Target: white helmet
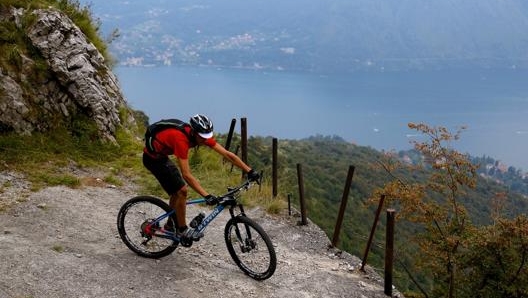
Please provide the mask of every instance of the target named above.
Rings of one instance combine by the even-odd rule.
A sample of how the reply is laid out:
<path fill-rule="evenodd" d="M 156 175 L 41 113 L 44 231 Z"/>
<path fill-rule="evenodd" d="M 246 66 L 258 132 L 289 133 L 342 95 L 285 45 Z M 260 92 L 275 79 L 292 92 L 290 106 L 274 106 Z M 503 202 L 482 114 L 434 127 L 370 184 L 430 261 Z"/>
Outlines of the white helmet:
<path fill-rule="evenodd" d="M 196 114 L 196 115 L 190 118 L 190 124 L 193 130 L 204 139 L 208 139 L 212 137 L 213 137 L 213 124 L 212 122 L 207 116 L 199 114 Z"/>

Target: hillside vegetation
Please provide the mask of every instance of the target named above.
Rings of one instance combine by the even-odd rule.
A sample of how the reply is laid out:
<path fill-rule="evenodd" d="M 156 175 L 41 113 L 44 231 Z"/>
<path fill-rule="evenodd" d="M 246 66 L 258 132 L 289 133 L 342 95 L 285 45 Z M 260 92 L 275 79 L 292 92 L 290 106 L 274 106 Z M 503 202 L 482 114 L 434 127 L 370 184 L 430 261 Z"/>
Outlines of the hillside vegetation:
<path fill-rule="evenodd" d="M 302 140 L 279 140 L 279 189 L 282 194 L 292 194 L 294 204 L 298 205 L 298 196 L 296 164 L 302 164 L 308 216 L 324 229 L 332 239 L 349 166 L 354 166 L 355 170 L 340 241 L 338 246 L 362 258 L 374 219 L 374 213 L 381 195 L 386 195 L 388 200 L 384 208 L 394 208 L 398 211 L 396 262 L 397 278 L 395 282 L 398 288 L 407 290 L 406 297 L 473 297 L 476 290 L 483 297 L 526 297 L 528 288 L 523 284 L 528 272 L 525 261 L 528 251 L 527 201 L 526 196 L 512 191 L 503 185 L 477 174 L 478 166 L 472 163 L 470 157 L 449 149 L 449 144 L 459 138 L 459 134 L 452 134 L 443 128 L 430 128 L 426 124 L 412 127 L 430 137 L 430 143 L 416 144 L 417 149 L 414 153 L 422 157 L 419 164 L 404 163 L 400 155 L 390 152 L 379 152 L 368 147 L 358 146 L 345 142 L 340 137 L 318 136 Z M 270 172 L 270 162 L 271 138 L 251 138 L 251 161 Z M 384 213 L 367 263 L 382 269 L 384 254 Z M 482 256 L 482 262 L 475 256 Z M 463 270 L 468 276 L 461 276 Z"/>
<path fill-rule="evenodd" d="M 279 140 L 279 196 L 272 199 L 271 188 L 271 148 L 272 138 L 254 137 L 249 138 L 249 163 L 266 174 L 260 202 L 251 201 L 246 203 L 265 205 L 269 213 L 287 209 L 286 198 L 290 195 L 294 206 L 298 206 L 299 196 L 296 165 L 302 164 L 308 217 L 326 231 L 327 235 L 332 238 L 349 165 L 355 166 L 354 177 L 338 247 L 362 258 L 373 222 L 379 190 L 395 181 L 407 181 L 411 184 L 426 184 L 431 169 L 424 171 L 411 170 L 405 167 L 394 167 L 397 161 L 397 155 L 377 151 L 372 148 L 350 144 L 338 137 L 316 136 L 302 140 Z M 68 131 L 58 131 L 51 135 L 38 134 L 28 137 L 11 134 L 0 135 L 0 151 L 3 155 L 0 171 L 21 171 L 31 180 L 34 190 L 47 185 L 65 185 L 76 188 L 82 184 L 71 172 L 75 168 L 97 168 L 105 173 L 105 181 L 119 186 L 121 179 L 129 179 L 141 185 L 143 193 L 151 193 L 164 197 L 165 195 L 156 182 L 143 168 L 140 162 L 142 126 L 133 134 L 123 130 L 118 135 L 118 144 L 91 139 L 89 131 L 81 129 L 73 133 Z M 512 250 L 525 254 L 528 233 L 520 215 L 528 212 L 526 201 L 522 196 L 509 192 L 503 186 L 479 177 L 475 188 L 465 187 L 466 191 L 459 199 L 468 214 L 467 223 L 472 223 L 471 232 L 465 231 L 474 238 L 478 233 L 473 230 L 484 229 L 489 236 L 478 242 L 482 250 L 490 249 L 487 245 L 496 245 L 497 250 L 490 253 L 489 262 L 504 262 L 498 269 L 511 270 L 526 274 L 526 266 L 518 256 L 511 256 Z M 424 287 L 426 292 L 437 288 L 439 277 L 422 265 L 411 262 L 420 253 L 419 236 L 427 227 L 404 217 L 398 217 L 397 230 L 396 272 L 395 285 L 409 296 L 423 297 L 419 287 Z M 222 193 L 226 184 L 225 175 L 226 168 L 211 150 L 201 149 L 192 152 L 191 161 L 195 174 L 211 192 Z M 367 263 L 382 270 L 384 253 L 384 218 L 383 213 Z M 501 224 L 507 230 L 511 221 L 516 222 L 520 230 L 499 233 L 492 230 Z M 383 208 L 395 208 L 399 214 L 404 208 L 405 202 L 399 202 L 394 198 Z M 486 295 L 498 291 L 484 288 L 482 297 L 504 297 Z M 523 297 L 527 288 L 517 286 L 520 295 L 507 297 Z M 499 217 L 499 205 L 507 213 Z M 0 205 L 0 210 L 5 210 L 10 206 Z M 225 136 L 219 135 L 219 141 L 223 142 Z M 435 198 L 441 203 L 441 198 L 436 193 Z M 467 285 L 467 281 L 458 281 L 462 285 Z M 507 278 L 496 274 L 494 278 Z M 428 297 L 441 297 L 438 293 Z M 240 137 L 235 134 L 235 143 Z M 440 203 L 435 208 L 441 210 Z M 415 188 L 415 194 L 421 193 Z M 457 297 L 473 297 L 462 295 Z"/>

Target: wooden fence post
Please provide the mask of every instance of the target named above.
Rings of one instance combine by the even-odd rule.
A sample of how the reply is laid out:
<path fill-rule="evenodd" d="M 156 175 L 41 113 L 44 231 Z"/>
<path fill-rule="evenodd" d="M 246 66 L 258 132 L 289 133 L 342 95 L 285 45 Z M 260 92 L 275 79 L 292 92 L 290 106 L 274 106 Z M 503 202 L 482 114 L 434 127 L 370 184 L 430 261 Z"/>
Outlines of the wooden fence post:
<path fill-rule="evenodd" d="M 289 192 L 287 196 L 288 206 L 288 213 L 290 217 L 292 215 L 291 208 L 291 200 L 292 194 L 290 193 Z"/>
<path fill-rule="evenodd" d="M 362 259 L 361 271 L 365 271 L 364 268 L 367 262 L 367 258 L 372 244 L 373 238 L 379 219 L 379 217 L 381 213 L 385 198 L 385 195 L 381 195 L 377 210 L 376 211 L 374 222 L 370 233 L 366 248 L 365 248 L 363 260 Z"/>
<path fill-rule="evenodd" d="M 388 209 L 387 212 L 386 242 L 385 257 L 385 272 L 384 293 L 388 296 L 392 296 L 393 278 L 394 239 L 395 214 L 395 209 Z"/>
<path fill-rule="evenodd" d="M 272 194 L 274 198 L 277 196 L 278 192 L 278 168 L 278 143 L 277 138 L 273 138 L 272 143 Z"/>
<path fill-rule="evenodd" d="M 233 118 L 231 121 L 229 132 L 226 140 L 225 149 L 229 151 L 232 139 L 233 136 L 236 123 L 236 119 Z"/>
<path fill-rule="evenodd" d="M 304 193 L 304 183 L 303 179 L 302 166 L 301 164 L 297 164 L 298 182 L 300 200 L 301 214 L 301 220 L 300 225 L 305 225 L 307 224 L 306 213 L 306 207 Z"/>
<path fill-rule="evenodd" d="M 247 164 L 247 159 L 248 155 L 247 150 L 247 119 L 245 118 L 241 118 L 241 158 L 243 162 Z M 244 178 L 245 174 L 246 173 L 242 172 L 243 173 L 242 175 Z"/>
<path fill-rule="evenodd" d="M 345 187 L 341 201 L 341 204 L 337 220 L 335 227 L 332 243 L 332 247 L 336 246 L 338 241 L 340 232 L 347 203 L 350 189 L 354 172 L 355 168 L 354 166 L 350 166 L 348 172 L 347 178 L 346 180 Z"/>

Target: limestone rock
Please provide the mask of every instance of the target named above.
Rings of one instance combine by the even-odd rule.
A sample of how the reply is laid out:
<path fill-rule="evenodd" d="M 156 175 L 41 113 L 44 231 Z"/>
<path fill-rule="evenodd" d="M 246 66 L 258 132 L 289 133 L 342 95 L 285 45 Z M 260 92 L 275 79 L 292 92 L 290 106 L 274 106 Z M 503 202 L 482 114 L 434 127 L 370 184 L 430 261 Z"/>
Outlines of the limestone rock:
<path fill-rule="evenodd" d="M 29 134 L 34 131 L 47 131 L 70 121 L 81 114 L 94 120 L 102 137 L 113 141 L 116 129 L 122 124 L 119 116 L 122 109 L 128 111 L 129 121 L 133 122 L 133 117 L 119 86 L 117 79 L 105 63 L 104 57 L 77 26 L 62 12 L 52 9 L 43 9 L 31 11 L 12 9 L 7 15 L 4 11 L 0 16 L 0 21 L 11 21 L 25 33 L 32 46 L 38 50 L 48 69 L 44 75 L 36 75 L 37 67 L 33 57 L 28 57 L 21 53 L 13 53 L 20 62 L 18 68 L 6 70 L 0 69 L 0 132 L 10 130 L 23 134 Z M 24 14 L 32 14 L 34 19 L 26 28 L 20 20 Z"/>

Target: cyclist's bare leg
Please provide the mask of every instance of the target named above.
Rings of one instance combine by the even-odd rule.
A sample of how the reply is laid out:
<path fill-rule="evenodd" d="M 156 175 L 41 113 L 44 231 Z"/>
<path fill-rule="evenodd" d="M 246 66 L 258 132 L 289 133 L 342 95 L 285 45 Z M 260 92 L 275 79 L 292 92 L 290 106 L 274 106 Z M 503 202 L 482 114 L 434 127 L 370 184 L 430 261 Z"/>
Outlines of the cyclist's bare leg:
<path fill-rule="evenodd" d="M 175 210 L 177 223 L 176 222 L 177 226 L 176 228 L 181 228 L 186 227 L 186 203 L 188 192 L 187 187 L 185 184 L 179 191 L 172 195 L 171 195 L 169 203 L 170 207 L 174 210 Z"/>

